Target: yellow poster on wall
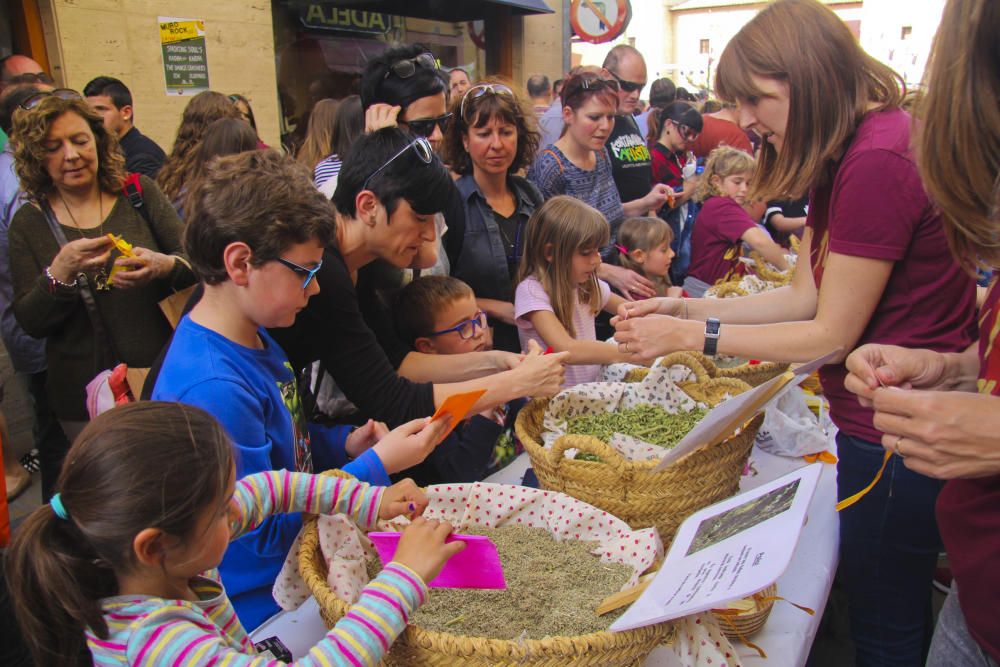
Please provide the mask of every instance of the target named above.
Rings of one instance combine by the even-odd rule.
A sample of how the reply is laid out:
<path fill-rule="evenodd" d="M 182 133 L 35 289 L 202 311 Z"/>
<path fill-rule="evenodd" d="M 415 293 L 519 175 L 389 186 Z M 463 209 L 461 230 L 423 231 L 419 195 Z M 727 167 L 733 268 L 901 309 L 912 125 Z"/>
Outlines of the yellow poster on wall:
<path fill-rule="evenodd" d="M 187 19 L 167 17 L 158 17 L 166 89 L 167 95 L 193 95 L 209 89 L 209 79 L 206 46 L 205 21 L 198 19 Z"/>

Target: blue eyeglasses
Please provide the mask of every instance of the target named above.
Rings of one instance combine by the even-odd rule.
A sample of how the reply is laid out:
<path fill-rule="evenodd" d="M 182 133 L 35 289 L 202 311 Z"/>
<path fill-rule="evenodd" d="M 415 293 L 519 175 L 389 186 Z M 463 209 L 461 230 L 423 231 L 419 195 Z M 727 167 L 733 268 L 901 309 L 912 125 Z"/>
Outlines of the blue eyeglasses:
<path fill-rule="evenodd" d="M 301 288 L 305 290 L 313 280 L 324 263 L 321 259 L 314 268 L 310 269 L 304 267 L 278 256 L 275 260 L 288 268 L 298 274 L 305 277 Z"/>
<path fill-rule="evenodd" d="M 453 327 L 439 331 L 433 332 L 428 336 L 438 336 L 453 332 L 457 332 L 462 340 L 467 340 L 475 337 L 479 328 L 486 328 L 486 322 L 485 313 L 479 310 L 474 317 L 468 320 L 464 320 Z"/>

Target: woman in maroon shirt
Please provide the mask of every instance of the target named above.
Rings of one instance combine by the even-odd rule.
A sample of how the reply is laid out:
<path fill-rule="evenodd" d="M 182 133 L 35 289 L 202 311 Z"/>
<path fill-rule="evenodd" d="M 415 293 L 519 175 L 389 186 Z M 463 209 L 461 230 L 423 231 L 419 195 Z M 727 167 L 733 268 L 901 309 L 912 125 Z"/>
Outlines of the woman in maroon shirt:
<path fill-rule="evenodd" d="M 1000 325 L 1000 289 L 994 277 L 980 312 L 980 343 L 961 353 L 948 354 L 883 345 L 864 345 L 849 356 L 846 385 L 866 405 L 875 405 L 874 425 L 883 432 L 882 446 L 904 458 L 906 467 L 934 478 L 949 479 L 938 499 L 937 514 L 955 580 L 941 612 L 927 665 L 975 667 L 1000 664 L 1000 616 L 996 613 L 1000 592 L 1000 399 L 1000 351 L 996 341 Z M 971 270 L 976 265 L 995 270 L 1000 266 L 1000 251 L 995 240 L 1000 229 L 997 211 L 1000 201 L 1000 108 L 982 101 L 1000 99 L 1000 54 L 995 37 L 1000 33 L 1000 6 L 993 0 L 950 0 L 945 8 L 926 76 L 928 94 L 918 109 L 922 125 L 930 129 L 918 138 L 919 164 L 929 193 L 942 211 L 945 227 L 956 257 Z M 881 385 L 904 388 L 900 390 L 875 389 Z"/>
<path fill-rule="evenodd" d="M 815 0 L 780 0 L 761 12 L 730 41 L 719 62 L 716 87 L 721 99 L 739 101 L 741 124 L 764 137 L 754 188 L 759 194 L 810 195 L 808 221 L 792 283 L 788 287 L 749 297 L 719 300 L 663 299 L 624 305 L 615 339 L 641 360 L 671 351 L 702 348 L 709 318 L 721 320 L 717 351 L 735 356 L 801 362 L 839 348 L 844 354 L 820 373 L 838 430 L 838 494 L 842 499 L 868 486 L 883 463 L 882 433 L 873 425 L 873 413 L 844 388 L 844 356 L 858 344 L 878 343 L 926 347 L 942 352 L 962 352 L 974 339 L 974 283 L 950 257 L 939 216 L 927 198 L 910 151 L 910 117 L 899 108 L 903 93 L 898 75 L 863 52 L 850 31 L 834 13 Z M 920 665 L 931 630 L 931 579 L 941 544 L 933 514 L 940 482 L 909 470 L 894 456 L 881 480 L 864 498 L 840 513 L 841 577 L 848 594 L 857 665 Z M 780 36 L 786 48 L 773 48 Z"/>

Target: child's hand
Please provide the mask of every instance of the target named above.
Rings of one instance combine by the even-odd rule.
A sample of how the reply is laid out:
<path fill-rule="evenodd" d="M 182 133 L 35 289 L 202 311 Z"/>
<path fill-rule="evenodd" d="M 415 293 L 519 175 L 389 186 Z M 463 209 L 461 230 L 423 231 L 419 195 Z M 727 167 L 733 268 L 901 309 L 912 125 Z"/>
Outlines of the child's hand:
<path fill-rule="evenodd" d="M 357 428 L 350 433 L 346 439 L 345 444 L 345 449 L 348 455 L 352 458 L 356 458 L 359 456 L 389 433 L 388 427 L 383 423 L 370 419 L 364 425 Z"/>
<path fill-rule="evenodd" d="M 517 390 L 517 396 L 547 397 L 556 395 L 561 389 L 565 372 L 564 365 L 570 352 L 564 352 L 544 354 L 544 352 L 535 340 L 529 340 L 527 354 L 514 372 L 518 374 L 520 380 Z"/>
<path fill-rule="evenodd" d="M 428 504 L 426 496 L 415 483 L 412 479 L 406 478 L 388 488 L 384 491 L 379 509 L 379 519 L 391 519 L 403 515 L 408 516 L 411 520 L 422 515 Z"/>
<path fill-rule="evenodd" d="M 403 530 L 393 561 L 408 567 L 419 575 L 426 584 L 432 581 L 440 572 L 450 558 L 465 548 L 465 542 L 457 541 L 445 544 L 445 539 L 452 533 L 454 528 L 450 523 L 419 517 L 409 526 Z"/>
<path fill-rule="evenodd" d="M 402 425 L 391 431 L 376 444 L 373 448 L 388 473 L 393 473 L 413 466 L 423 461 L 443 438 L 451 422 L 451 418 L 447 416 L 432 422 L 427 418 L 416 419 Z"/>

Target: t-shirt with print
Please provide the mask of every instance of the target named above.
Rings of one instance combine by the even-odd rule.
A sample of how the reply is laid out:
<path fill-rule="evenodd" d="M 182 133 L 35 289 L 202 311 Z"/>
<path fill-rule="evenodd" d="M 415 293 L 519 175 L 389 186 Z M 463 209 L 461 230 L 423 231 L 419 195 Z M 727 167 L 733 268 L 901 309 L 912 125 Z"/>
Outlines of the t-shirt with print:
<path fill-rule="evenodd" d="M 515 322 L 517 326 L 522 349 L 527 349 L 528 341 L 533 339 L 544 349 L 549 346 L 526 317 L 531 312 L 544 310 L 554 312 L 549 296 L 536 278 L 530 276 L 518 284 L 515 293 Z M 575 332 L 574 339 L 596 341 L 595 314 L 588 305 L 580 302 L 577 294 L 574 300 L 573 315 L 572 320 Z M 601 365 L 566 365 L 563 389 L 582 383 L 599 381 L 601 374 Z M 603 280 L 597 280 L 600 291 L 600 309 L 604 308 L 609 300 L 611 292 L 609 285 Z"/>
<path fill-rule="evenodd" d="M 889 261 L 894 265 L 878 304 L 855 347 L 872 342 L 947 352 L 965 350 L 975 338 L 975 282 L 960 269 L 950 252 L 939 215 L 928 200 L 910 149 L 910 115 L 900 109 L 870 112 L 864 116 L 830 183 L 811 192 L 806 225 L 812 230 L 810 257 L 815 283 L 821 291 L 829 253 Z M 878 443 L 882 434 L 872 425 L 873 411 L 860 405 L 856 396 L 844 389 L 845 364 L 832 364 L 820 369 L 820 378 L 831 407 L 831 418 L 840 430 L 849 435 Z"/>
<path fill-rule="evenodd" d="M 730 197 L 714 196 L 705 201 L 693 227 L 692 236 L 692 260 L 687 274 L 712 286 L 720 280 L 727 280 L 734 276 L 743 275 L 741 259 L 743 246 L 741 239 L 744 233 L 756 226 L 753 220 L 741 206 Z"/>
<path fill-rule="evenodd" d="M 1000 528 L 1000 474 L 976 479 L 956 479 L 948 481 L 938 497 L 937 508 L 938 525 L 949 556 L 950 567 L 960 592 L 959 602 L 970 634 L 995 662 L 1000 662 L 1000 616 L 996 612 L 997 601 L 1000 597 Z M 980 366 L 978 389 L 980 393 L 996 397 L 1000 396 L 1000 352 L 998 348 L 1000 329 L 1000 281 L 994 277 L 979 316 L 979 352 Z"/>
<path fill-rule="evenodd" d="M 611 158 L 613 177 L 622 202 L 629 202 L 640 199 L 650 193 L 652 181 L 652 160 L 649 149 L 634 117 L 630 115 L 617 115 L 615 119 L 615 123 L 606 145 Z"/>
<path fill-rule="evenodd" d="M 572 163 L 569 159 L 554 143 L 542 151 L 527 173 L 527 179 L 537 186 L 545 201 L 556 195 L 568 195 L 581 200 L 601 212 L 615 231 L 625 217 L 622 203 L 612 175 L 611 163 L 606 150 L 596 151 L 596 167 L 592 170 L 584 170 Z"/>

